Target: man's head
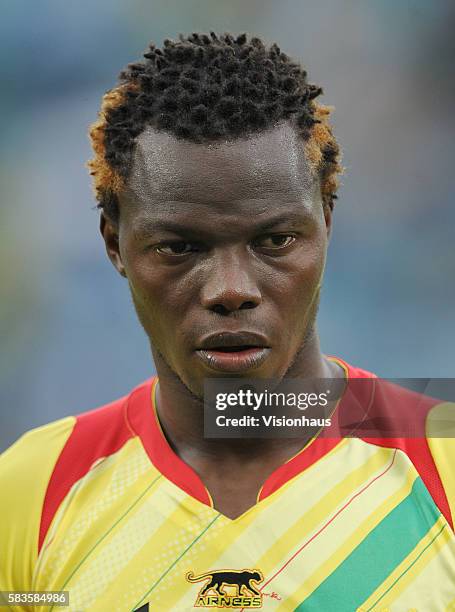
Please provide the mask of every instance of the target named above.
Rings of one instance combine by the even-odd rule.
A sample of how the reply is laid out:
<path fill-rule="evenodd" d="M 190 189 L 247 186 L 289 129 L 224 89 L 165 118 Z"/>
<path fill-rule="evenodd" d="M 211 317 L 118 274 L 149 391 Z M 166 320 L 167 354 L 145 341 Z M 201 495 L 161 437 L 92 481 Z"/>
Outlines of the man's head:
<path fill-rule="evenodd" d="M 166 41 L 162 50 L 150 47 L 143 63 L 134 64 L 121 74 L 121 85 L 106 94 L 99 120 L 90 130 L 96 157 L 90 162 L 101 214 L 101 227 L 109 256 L 119 272 L 127 277 L 138 316 L 151 341 L 157 367 L 167 366 L 192 392 L 200 396 L 204 377 L 230 374 L 279 378 L 287 373 L 313 334 L 339 167 L 339 150 L 328 124 L 328 110 L 313 101 L 322 91 L 306 82 L 306 72 L 273 45 L 269 49 L 256 39 L 194 35 L 176 42 Z M 233 336 L 243 331 L 254 335 Z"/>

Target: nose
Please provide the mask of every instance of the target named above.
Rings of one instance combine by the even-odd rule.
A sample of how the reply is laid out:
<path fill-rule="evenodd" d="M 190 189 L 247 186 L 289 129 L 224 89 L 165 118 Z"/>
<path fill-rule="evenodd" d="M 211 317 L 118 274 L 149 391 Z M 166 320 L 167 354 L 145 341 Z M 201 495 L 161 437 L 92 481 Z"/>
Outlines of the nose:
<path fill-rule="evenodd" d="M 253 272 L 248 264 L 248 254 L 235 249 L 224 249 L 217 254 L 213 255 L 207 277 L 202 289 L 201 300 L 203 307 L 218 314 L 227 315 L 235 311 L 255 308 L 261 303 L 261 294 Z"/>

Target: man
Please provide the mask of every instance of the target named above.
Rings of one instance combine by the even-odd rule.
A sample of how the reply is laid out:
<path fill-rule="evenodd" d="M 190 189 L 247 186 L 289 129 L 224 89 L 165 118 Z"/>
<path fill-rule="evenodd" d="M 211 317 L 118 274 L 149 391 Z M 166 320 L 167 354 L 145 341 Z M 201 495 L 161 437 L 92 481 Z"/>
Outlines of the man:
<path fill-rule="evenodd" d="M 365 379 L 373 385 L 376 376 L 321 352 L 315 324 L 340 167 L 338 146 L 329 127 L 329 110 L 315 102 L 322 89 L 307 83 L 306 72 L 275 45 L 267 47 L 259 39 L 210 34 L 165 41 L 162 50 L 151 45 L 142 60 L 121 73 L 120 84 L 105 95 L 98 122 L 90 129 L 95 156 L 90 163 L 100 211 L 100 228 L 111 262 L 128 283 L 138 317 L 148 337 L 158 376 L 141 384 L 128 395 L 103 407 L 29 431 L 0 460 L 0 480 L 4 497 L 0 533 L 2 590 L 69 591 L 70 610 L 188 610 L 204 608 L 348 611 L 357 610 L 442 610 L 455 602 L 455 539 L 451 522 L 455 508 L 455 480 L 450 468 L 454 453 L 452 441 L 421 436 L 414 439 L 320 435 L 273 439 L 212 439 L 204 437 L 204 381 L 211 378 L 288 379 Z M 367 400 L 383 415 L 399 401 L 418 421 L 422 433 L 448 406 L 432 399 L 418 405 L 415 394 L 386 387 Z M 343 399 L 336 407 L 343 416 Z"/>

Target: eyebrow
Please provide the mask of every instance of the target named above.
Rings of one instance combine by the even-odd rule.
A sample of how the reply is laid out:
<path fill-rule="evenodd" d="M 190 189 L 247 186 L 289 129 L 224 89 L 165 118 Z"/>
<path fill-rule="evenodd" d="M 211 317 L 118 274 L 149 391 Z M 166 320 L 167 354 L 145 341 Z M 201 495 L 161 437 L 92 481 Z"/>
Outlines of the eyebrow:
<path fill-rule="evenodd" d="M 259 223 L 255 226 L 254 226 L 257 231 L 266 231 L 272 229 L 278 225 L 284 224 L 301 223 L 308 219 L 309 215 L 307 210 L 303 208 L 299 213 L 293 213 L 283 214 L 272 218 L 263 222 Z"/>
<path fill-rule="evenodd" d="M 211 233 L 207 231 L 199 224 L 190 224 L 180 223 L 171 219 L 159 220 L 151 218 L 143 218 L 136 221 L 133 228 L 135 233 L 151 233 L 161 231 L 165 231 L 180 234 L 184 234 L 189 232 L 196 233 Z M 293 223 L 303 223 L 309 216 L 308 211 L 304 208 L 298 213 L 287 213 L 279 215 L 255 224 L 250 225 L 248 229 L 257 232 L 265 232 L 270 230 L 279 225 Z"/>

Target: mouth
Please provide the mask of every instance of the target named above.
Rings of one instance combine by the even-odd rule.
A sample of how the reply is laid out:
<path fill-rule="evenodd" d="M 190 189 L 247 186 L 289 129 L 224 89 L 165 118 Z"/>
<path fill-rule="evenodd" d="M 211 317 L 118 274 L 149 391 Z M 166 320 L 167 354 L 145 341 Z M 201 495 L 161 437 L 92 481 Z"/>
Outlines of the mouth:
<path fill-rule="evenodd" d="M 200 343 L 200 347 L 196 350 L 196 354 L 201 361 L 212 370 L 237 373 L 254 369 L 258 367 L 263 363 L 270 353 L 271 349 L 266 338 L 262 335 L 250 332 L 240 332 L 236 333 L 226 332 L 222 332 L 212 335 L 206 338 Z"/>

